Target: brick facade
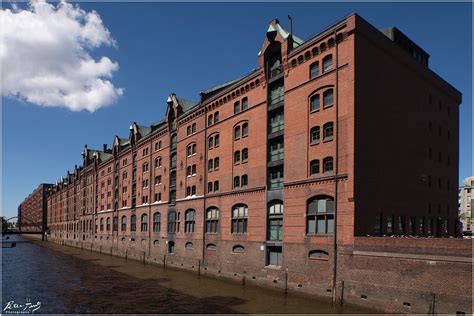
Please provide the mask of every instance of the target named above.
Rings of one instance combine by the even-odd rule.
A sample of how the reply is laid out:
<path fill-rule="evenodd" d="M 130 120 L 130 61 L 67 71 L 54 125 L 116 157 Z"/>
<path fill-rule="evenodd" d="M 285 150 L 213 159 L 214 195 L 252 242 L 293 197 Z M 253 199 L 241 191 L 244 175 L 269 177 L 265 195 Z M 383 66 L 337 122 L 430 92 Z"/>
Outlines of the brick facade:
<path fill-rule="evenodd" d="M 18 207 L 18 220 L 19 226 L 22 231 L 29 232 L 41 232 L 46 229 L 48 225 L 47 218 L 47 198 L 52 187 L 52 185 L 43 183 L 38 186 Z"/>
<path fill-rule="evenodd" d="M 381 33 L 357 15 L 352 15 L 305 42 L 283 30 L 276 19 L 270 23 L 259 57 L 259 68 L 242 78 L 201 92 L 200 102 L 194 103 L 171 94 L 167 101 L 166 118 L 150 126 L 131 125 L 128 139 L 115 137 L 112 147 L 95 150 L 84 148 L 82 165 L 55 186 L 48 200 L 48 219 L 52 240 L 146 261 L 198 269 L 206 273 L 251 281 L 277 287 L 288 286 L 294 291 L 343 299 L 367 290 L 357 271 L 370 264 L 370 287 L 379 284 L 384 290 L 378 294 L 382 310 L 426 312 L 425 296 L 400 308 L 390 295 L 391 287 L 404 269 L 405 259 L 370 256 L 371 252 L 385 252 L 385 244 L 400 240 L 422 252 L 431 245 L 418 241 L 424 237 L 447 237 L 455 235 L 457 194 L 458 144 L 458 109 L 462 95 L 428 68 L 428 54 L 394 28 Z M 377 269 L 394 263 L 398 270 L 392 278 L 377 278 Z M 411 290 L 420 292 L 427 285 L 417 280 Z M 376 240 L 374 248 L 359 244 L 367 238 Z M 472 307 L 460 298 L 460 310 L 467 312 Z M 428 268 L 441 276 L 448 272 L 438 266 Z M 465 258 L 459 263 L 465 271 L 473 263 Z M 419 238 L 386 238 L 381 235 L 415 236 Z M 468 289 L 468 283 L 459 279 L 461 288 Z M 360 246 L 372 250 L 356 254 Z M 441 294 L 441 284 L 432 290 Z M 397 284 L 398 292 L 408 288 Z M 399 252 L 396 246 L 388 252 Z M 364 304 L 352 298 L 351 303 Z"/>

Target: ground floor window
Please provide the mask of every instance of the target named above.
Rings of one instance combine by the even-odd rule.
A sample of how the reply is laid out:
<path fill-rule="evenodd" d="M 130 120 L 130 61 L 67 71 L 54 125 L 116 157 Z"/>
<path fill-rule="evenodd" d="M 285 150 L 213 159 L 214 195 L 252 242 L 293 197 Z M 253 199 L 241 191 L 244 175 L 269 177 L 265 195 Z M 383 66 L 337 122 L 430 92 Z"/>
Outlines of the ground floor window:
<path fill-rule="evenodd" d="M 267 246 L 267 265 L 280 266 L 282 266 L 282 247 L 280 246 Z"/>

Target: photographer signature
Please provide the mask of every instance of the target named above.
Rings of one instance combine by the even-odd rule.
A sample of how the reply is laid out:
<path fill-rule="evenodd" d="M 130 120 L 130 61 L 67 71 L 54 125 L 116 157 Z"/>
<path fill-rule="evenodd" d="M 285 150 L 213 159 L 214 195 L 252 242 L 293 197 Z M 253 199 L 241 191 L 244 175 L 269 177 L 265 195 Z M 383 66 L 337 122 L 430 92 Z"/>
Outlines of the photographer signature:
<path fill-rule="evenodd" d="M 7 302 L 3 311 L 6 314 L 28 314 L 33 313 L 38 310 L 41 306 L 41 302 L 32 303 L 29 298 L 28 300 L 27 298 L 26 303 L 22 304 L 16 302 L 12 300 Z"/>

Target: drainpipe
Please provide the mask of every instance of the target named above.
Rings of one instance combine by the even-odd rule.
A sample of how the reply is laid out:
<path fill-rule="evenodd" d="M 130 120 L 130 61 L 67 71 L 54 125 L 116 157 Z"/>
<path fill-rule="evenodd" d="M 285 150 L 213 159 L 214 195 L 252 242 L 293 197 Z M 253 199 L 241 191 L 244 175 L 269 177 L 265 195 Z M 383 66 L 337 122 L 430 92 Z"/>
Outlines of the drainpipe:
<path fill-rule="evenodd" d="M 336 145 L 335 160 L 335 190 L 334 217 L 334 228 L 333 251 L 333 282 L 332 286 L 333 298 L 333 306 L 336 306 L 337 300 L 337 264 L 338 254 L 337 256 L 338 249 L 337 238 L 338 210 L 338 172 L 339 136 L 339 132 L 338 97 L 338 82 L 339 78 L 338 59 L 338 42 L 336 36 L 336 30 L 334 30 L 335 50 L 335 65 L 336 69 L 335 94 L 335 110 L 336 114 L 335 125 L 335 141 Z"/>
<path fill-rule="evenodd" d="M 202 223 L 203 221 L 202 236 L 202 261 L 201 265 L 204 265 L 205 259 L 205 249 L 206 226 L 206 222 L 207 188 L 207 175 L 208 171 L 207 169 L 208 163 L 207 148 L 208 144 L 207 135 L 207 127 L 208 129 L 207 123 L 208 115 L 207 106 L 204 111 L 204 126 L 205 124 L 204 131 L 204 181 L 203 179 L 204 184 L 203 185 L 204 189 L 203 212 L 203 216 Z"/>

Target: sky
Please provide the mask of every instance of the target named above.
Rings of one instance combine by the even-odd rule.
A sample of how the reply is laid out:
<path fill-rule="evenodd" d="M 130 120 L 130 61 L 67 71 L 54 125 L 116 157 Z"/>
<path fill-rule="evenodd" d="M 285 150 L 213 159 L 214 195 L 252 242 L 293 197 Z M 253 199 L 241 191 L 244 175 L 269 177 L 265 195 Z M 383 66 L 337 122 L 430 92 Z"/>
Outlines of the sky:
<path fill-rule="evenodd" d="M 14 12 L 3 11 L 6 27 L 4 43 L 0 47 L 0 56 L 3 63 L 2 132 L 2 214 L 8 217 L 16 216 L 18 205 L 41 183 L 53 183 L 81 162 L 81 152 L 85 144 L 90 148 L 100 149 L 104 143 L 112 145 L 114 134 L 127 138 L 131 121 L 146 126 L 163 118 L 166 110 L 166 100 L 170 93 L 176 93 L 178 97 L 198 101 L 200 91 L 246 74 L 258 65 L 257 55 L 262 45 L 269 22 L 277 17 L 283 27 L 288 29 L 288 13 L 293 17 L 293 33 L 303 39 L 308 39 L 347 15 L 356 12 L 377 28 L 396 26 L 430 54 L 430 68 L 464 94 L 460 110 L 460 182 L 472 174 L 472 14 L 471 3 L 184 3 L 99 3 L 83 2 L 74 7 L 57 11 L 46 6 L 39 7 L 35 13 L 22 11 L 24 3 Z"/>

